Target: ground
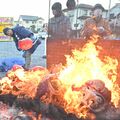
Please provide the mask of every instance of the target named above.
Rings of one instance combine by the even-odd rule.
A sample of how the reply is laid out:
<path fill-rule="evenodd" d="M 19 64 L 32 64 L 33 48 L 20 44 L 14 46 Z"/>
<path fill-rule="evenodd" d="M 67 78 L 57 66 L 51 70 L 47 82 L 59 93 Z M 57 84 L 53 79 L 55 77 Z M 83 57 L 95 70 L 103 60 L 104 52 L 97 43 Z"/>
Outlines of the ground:
<path fill-rule="evenodd" d="M 22 59 L 22 56 L 23 52 L 21 51 L 19 52 L 16 48 L 14 42 L 0 42 L 0 58 L 13 57 L 21 57 Z M 42 56 L 45 55 L 45 40 L 41 40 L 41 44 L 37 49 L 32 56 L 32 58 L 31 67 L 39 65 L 45 67 L 46 67 L 46 59 L 43 59 Z M 6 76 L 5 75 L 5 73 L 4 72 L 0 72 L 0 77 Z"/>

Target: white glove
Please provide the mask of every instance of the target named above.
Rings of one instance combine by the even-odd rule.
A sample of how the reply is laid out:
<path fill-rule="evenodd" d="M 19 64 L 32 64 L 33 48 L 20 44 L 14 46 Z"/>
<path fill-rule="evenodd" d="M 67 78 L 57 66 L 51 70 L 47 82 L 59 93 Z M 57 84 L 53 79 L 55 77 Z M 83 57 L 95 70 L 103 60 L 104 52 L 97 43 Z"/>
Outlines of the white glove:
<path fill-rule="evenodd" d="M 103 33 L 105 29 L 103 28 L 105 27 L 98 27 L 98 29 L 99 33 Z"/>

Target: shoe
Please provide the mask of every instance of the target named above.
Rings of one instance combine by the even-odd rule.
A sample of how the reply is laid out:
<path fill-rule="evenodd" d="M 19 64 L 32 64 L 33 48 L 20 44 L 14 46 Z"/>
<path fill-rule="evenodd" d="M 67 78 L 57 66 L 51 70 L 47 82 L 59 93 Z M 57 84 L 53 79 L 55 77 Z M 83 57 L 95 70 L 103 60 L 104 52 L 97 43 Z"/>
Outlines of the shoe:
<path fill-rule="evenodd" d="M 46 55 L 43 55 L 42 58 L 45 59 L 46 59 Z"/>
<path fill-rule="evenodd" d="M 22 66 L 25 71 L 29 71 L 30 69 L 25 67 L 25 66 L 26 65 Z"/>
<path fill-rule="evenodd" d="M 36 40 L 33 44 L 32 49 L 31 47 L 28 51 L 32 54 L 34 53 L 37 48 L 41 43 L 40 39 Z"/>

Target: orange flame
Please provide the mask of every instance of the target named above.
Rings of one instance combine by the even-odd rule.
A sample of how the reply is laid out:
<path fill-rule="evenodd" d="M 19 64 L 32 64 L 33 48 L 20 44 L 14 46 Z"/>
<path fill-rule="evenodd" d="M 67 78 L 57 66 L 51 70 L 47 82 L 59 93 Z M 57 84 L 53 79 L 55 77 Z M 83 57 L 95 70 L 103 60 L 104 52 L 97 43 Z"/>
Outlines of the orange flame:
<path fill-rule="evenodd" d="M 25 95 L 34 98 L 36 94 L 37 88 L 40 82 L 46 80 L 42 78 L 45 78 L 46 76 L 50 76 L 46 79 L 50 79 L 48 81 L 48 87 L 50 91 L 50 92 L 45 94 L 41 99 L 44 101 L 51 102 L 58 105 L 59 106 L 63 107 L 66 112 L 68 113 L 72 113 L 74 114 L 79 118 L 83 117 L 84 118 L 88 116 L 89 115 L 89 111 L 88 106 L 83 106 L 81 105 L 84 99 L 83 94 L 81 87 L 87 82 L 91 80 L 100 80 L 104 82 L 105 83 L 105 87 L 109 89 L 111 92 L 111 101 L 115 106 L 116 108 L 119 104 L 120 100 L 120 89 L 118 85 L 117 83 L 116 85 L 117 77 L 117 72 L 118 60 L 114 59 L 109 56 L 105 56 L 101 59 L 99 55 L 99 54 L 102 49 L 102 47 L 96 45 L 99 36 L 95 35 L 90 38 L 92 39 L 87 42 L 81 50 L 74 50 L 72 51 L 73 55 L 72 56 L 68 55 L 66 55 L 66 59 L 67 61 L 66 65 L 61 67 L 53 70 L 55 72 L 56 69 L 57 72 L 56 77 L 49 77 L 52 76 L 49 72 L 45 70 L 41 71 L 42 70 L 32 71 L 24 71 L 23 69 L 19 69 L 14 71 L 12 70 L 8 72 L 7 77 L 2 78 L 1 82 L 0 83 L 2 94 L 6 94 L 11 93 L 15 95 Z"/>
<path fill-rule="evenodd" d="M 34 98 L 36 93 L 38 84 L 42 81 L 43 77 L 48 74 L 48 73 L 47 69 L 41 70 L 32 71 L 34 70 L 26 71 L 23 70 L 25 69 L 18 69 L 14 71 L 15 70 L 12 70 L 8 71 L 7 76 L 7 77 L 2 78 L 2 81 L 1 79 L 0 83 L 2 94 L 8 94 L 10 93 L 17 96 L 18 95 L 24 95 L 29 97 Z"/>
<path fill-rule="evenodd" d="M 103 81 L 104 82 L 106 87 L 110 90 L 112 94 L 111 101 L 116 106 L 118 106 L 120 99 L 119 94 L 120 96 L 120 90 L 119 86 L 115 84 L 117 76 L 117 67 L 118 63 L 117 59 L 112 59 L 112 58 L 108 56 L 104 56 L 104 61 L 102 61 L 99 57 L 99 52 L 102 48 L 99 46 L 95 46 L 97 45 L 93 44 L 97 42 L 97 36 L 94 36 L 83 48 L 81 51 L 77 50 L 73 50 L 73 54 L 72 56 L 66 55 L 67 61 L 67 63 L 63 71 L 60 72 L 59 78 L 62 84 L 63 85 L 64 85 L 66 92 L 65 90 L 64 98 L 66 102 L 66 103 L 64 106 L 64 107 L 67 112 L 76 114 L 76 116 L 81 117 L 85 117 L 87 112 L 86 108 L 84 109 L 80 108 L 80 105 L 82 101 L 82 96 L 80 92 L 73 91 L 71 88 L 72 86 L 80 88 L 83 85 L 89 80 L 94 80 L 98 79 Z M 81 111 L 84 110 L 86 111 Z"/>

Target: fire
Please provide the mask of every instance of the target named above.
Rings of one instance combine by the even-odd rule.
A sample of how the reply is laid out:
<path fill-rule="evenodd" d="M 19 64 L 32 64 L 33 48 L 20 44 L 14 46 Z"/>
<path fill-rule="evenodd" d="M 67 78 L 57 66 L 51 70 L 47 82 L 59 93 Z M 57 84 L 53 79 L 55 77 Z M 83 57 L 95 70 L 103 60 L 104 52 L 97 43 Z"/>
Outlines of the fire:
<path fill-rule="evenodd" d="M 41 67 L 36 67 L 28 71 L 24 71 L 24 69 L 18 66 L 9 71 L 6 76 L 0 81 L 0 86 L 1 94 L 8 94 L 10 93 L 17 96 L 19 95 L 22 96 L 22 95 L 27 96 L 31 98 L 35 98 L 37 94 L 39 96 L 41 100 L 47 103 L 52 103 L 58 106 L 63 108 L 67 113 L 71 113 L 76 115 L 79 118 L 84 117 L 82 118 L 90 117 L 91 115 L 91 111 L 96 112 L 98 112 L 104 108 L 111 101 L 114 105 L 116 107 L 120 106 L 119 104 L 120 100 L 120 89 L 118 84 L 117 83 L 117 74 L 118 60 L 115 58 L 110 57 L 112 56 L 101 56 L 99 52 L 104 51 L 102 47 L 97 45 L 98 39 L 99 36 L 95 35 L 91 37 L 91 38 L 84 46 L 82 49 L 72 51 L 72 55 L 66 55 L 66 65 L 64 66 L 59 65 L 52 69 L 51 72 L 46 69 L 40 68 Z M 94 118 L 94 116 L 92 113 L 92 117 Z"/>
<path fill-rule="evenodd" d="M 109 56 L 104 56 L 104 59 L 102 60 L 100 59 L 99 54 L 99 53 L 102 48 L 103 47 L 97 46 L 95 44 L 97 41 L 97 36 L 95 36 L 94 39 L 90 40 L 81 50 L 73 50 L 73 55 L 71 56 L 67 55 L 66 57 L 67 59 L 67 63 L 64 69 L 60 72 L 59 79 L 62 83 L 62 85 L 64 85 L 66 91 L 64 95 L 64 100 L 65 98 L 66 104 L 64 105 L 64 109 L 69 113 L 73 113 L 77 115 L 75 116 L 81 117 L 85 117 L 88 111 L 88 109 L 86 109 L 86 106 L 84 109 L 80 108 L 80 104 L 82 104 L 83 97 L 82 96 L 82 91 L 81 93 L 79 88 L 76 92 L 71 89 L 73 86 L 74 88 L 78 88 L 82 87 L 87 81 L 92 80 L 96 80 L 98 79 L 104 82 L 106 87 L 110 90 L 112 94 L 111 99 L 111 103 L 112 101 L 115 106 L 118 106 L 120 98 L 119 96 L 120 94 L 120 90 L 119 86 L 115 84 L 115 83 L 117 79 L 117 67 L 118 63 L 117 59 L 114 59 Z"/>
<path fill-rule="evenodd" d="M 33 112 L 28 112 L 21 109 L 18 109 L 14 107 L 10 107 L 7 105 L 1 102 L 0 103 L 0 109 L 1 107 L 0 112 L 0 119 L 3 120 L 13 120 L 18 118 L 18 119 L 22 118 L 20 119 L 29 119 L 36 120 L 41 120 L 41 116 L 40 114 L 38 119 L 36 119 L 35 113 Z"/>
<path fill-rule="evenodd" d="M 33 67 L 33 69 L 28 71 L 24 71 L 24 69 L 22 68 L 18 68 L 20 69 L 14 69 L 16 70 L 13 69 L 9 71 L 8 70 L 7 77 L 2 78 L 2 81 L 1 79 L 0 84 L 1 88 L 0 88 L 2 92 L 1 94 L 8 94 L 10 93 L 17 96 L 19 95 L 23 96 L 21 95 L 27 96 L 33 98 L 34 98 L 37 90 L 37 87 L 40 82 L 47 73 L 48 75 L 48 73 L 47 69 L 40 70 L 38 69 L 35 70 Z"/>

